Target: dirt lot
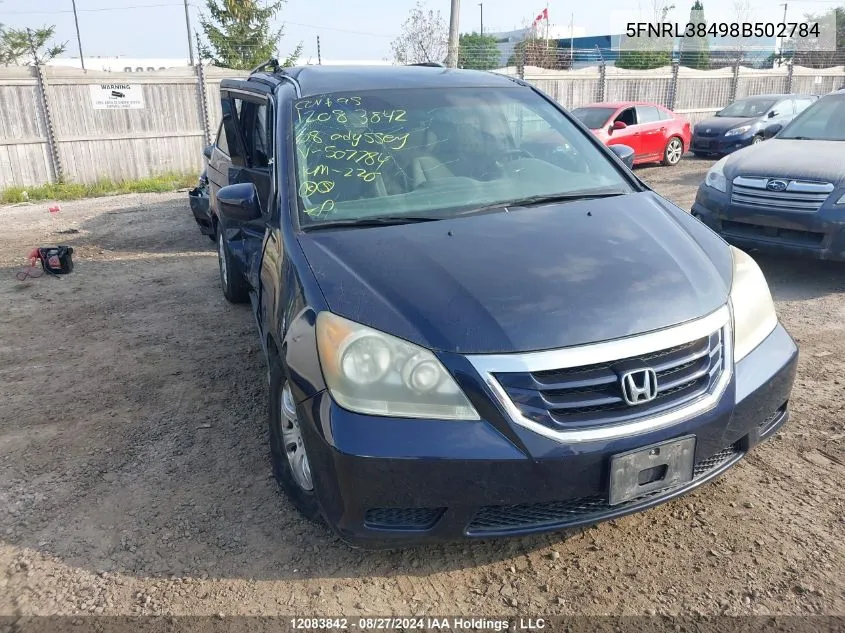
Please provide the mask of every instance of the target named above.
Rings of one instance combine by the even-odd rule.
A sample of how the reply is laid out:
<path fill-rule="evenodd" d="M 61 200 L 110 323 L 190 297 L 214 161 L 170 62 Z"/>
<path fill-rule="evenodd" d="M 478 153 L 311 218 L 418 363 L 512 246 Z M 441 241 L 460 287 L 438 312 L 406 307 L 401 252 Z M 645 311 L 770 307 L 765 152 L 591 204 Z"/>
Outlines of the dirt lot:
<path fill-rule="evenodd" d="M 587 614 L 778 614 L 845 613 L 845 410 L 845 266 L 761 258 L 782 319 L 800 343 L 802 354 L 790 425 L 711 486 L 651 511 L 579 531 L 511 541 L 481 542 L 386 553 L 358 552 L 337 541 L 325 528 L 301 520 L 277 490 L 270 470 L 265 427 L 266 372 L 248 308 L 228 305 L 220 296 L 214 247 L 193 225 L 185 193 L 134 195 L 63 204 L 55 217 L 41 204 L 0 209 L 0 443 L 0 614 L 233 614 L 364 615 L 425 613 L 490 615 Z M 77 269 L 67 278 L 17 281 L 15 275 L 32 245 L 60 242 L 75 246 Z M 671 200 L 688 209 L 709 162 L 685 159 L 678 168 L 642 168 L 637 172 Z"/>

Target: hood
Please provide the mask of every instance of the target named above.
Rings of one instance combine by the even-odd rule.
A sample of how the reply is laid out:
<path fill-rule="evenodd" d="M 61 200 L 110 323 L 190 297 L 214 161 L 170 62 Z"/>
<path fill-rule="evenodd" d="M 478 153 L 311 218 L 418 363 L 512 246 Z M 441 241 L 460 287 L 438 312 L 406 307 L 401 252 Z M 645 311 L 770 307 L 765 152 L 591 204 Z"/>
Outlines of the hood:
<path fill-rule="evenodd" d="M 845 162 L 842 157 L 845 153 L 845 142 L 835 141 L 794 140 L 773 138 L 759 144 L 750 146 L 730 155 L 724 166 L 724 172 L 728 182 L 737 176 L 760 177 L 771 177 L 832 182 L 836 187 L 845 186 Z"/>
<path fill-rule="evenodd" d="M 508 353 L 579 345 L 659 329 L 700 317 L 721 307 L 727 300 L 729 279 L 725 279 L 725 263 L 730 271 L 730 251 L 725 243 L 700 245 L 702 237 L 684 229 L 684 213 L 650 191 L 612 198 L 559 204 L 417 224 L 305 233 L 298 239 L 332 312 L 432 349 L 462 353 Z"/>
<path fill-rule="evenodd" d="M 746 125 L 754 124 L 758 122 L 758 118 L 754 117 L 750 118 L 740 117 L 712 117 L 701 121 L 694 126 L 699 134 L 704 133 L 709 128 L 712 134 L 723 133 L 735 127 Z"/>

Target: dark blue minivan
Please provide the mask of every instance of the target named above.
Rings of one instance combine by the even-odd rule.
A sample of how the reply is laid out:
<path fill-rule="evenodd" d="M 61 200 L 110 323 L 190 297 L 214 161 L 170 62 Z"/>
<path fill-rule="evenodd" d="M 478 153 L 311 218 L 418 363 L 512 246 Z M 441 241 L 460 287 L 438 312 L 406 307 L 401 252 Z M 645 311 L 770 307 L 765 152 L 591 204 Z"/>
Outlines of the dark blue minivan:
<path fill-rule="evenodd" d="M 227 300 L 250 303 L 269 368 L 269 432 L 273 471 L 293 504 L 309 518 L 321 518 L 348 543 L 365 547 L 396 547 L 421 541 L 520 535 L 594 523 L 639 511 L 686 493 L 722 474 L 786 421 L 798 350 L 776 315 L 767 282 L 754 260 L 643 184 L 626 165 L 631 149 L 609 149 L 550 98 L 520 80 L 488 73 L 429 67 L 311 67 L 280 69 L 271 61 L 244 80 L 224 80 L 221 85 L 222 124 L 208 163 L 212 234 L 218 246 L 221 284 Z"/>

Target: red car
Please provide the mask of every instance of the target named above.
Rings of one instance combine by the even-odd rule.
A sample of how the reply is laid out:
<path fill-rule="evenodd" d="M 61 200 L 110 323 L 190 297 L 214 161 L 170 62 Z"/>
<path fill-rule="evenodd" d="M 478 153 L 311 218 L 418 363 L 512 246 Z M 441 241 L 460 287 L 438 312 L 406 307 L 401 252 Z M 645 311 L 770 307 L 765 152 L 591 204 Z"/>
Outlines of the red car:
<path fill-rule="evenodd" d="M 657 104 L 642 102 L 612 102 L 610 103 L 596 103 L 575 109 L 570 112 L 596 134 L 606 145 L 623 144 L 632 147 L 635 152 L 634 164 L 660 162 L 665 165 L 676 165 L 691 145 L 691 126 L 689 122 L 666 108 Z"/>

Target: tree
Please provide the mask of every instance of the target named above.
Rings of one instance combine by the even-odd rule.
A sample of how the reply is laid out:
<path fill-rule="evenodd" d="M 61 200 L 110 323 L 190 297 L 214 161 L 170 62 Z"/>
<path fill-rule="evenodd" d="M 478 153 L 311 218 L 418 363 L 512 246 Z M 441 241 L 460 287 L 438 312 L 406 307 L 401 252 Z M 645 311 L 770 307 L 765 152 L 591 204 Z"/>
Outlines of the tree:
<path fill-rule="evenodd" d="M 835 50 L 830 50 L 829 43 L 823 40 L 827 37 L 822 33 L 822 42 L 816 41 L 812 38 L 793 41 L 788 39 L 783 43 L 783 47 L 786 51 L 784 58 L 789 59 L 797 65 L 813 68 L 824 68 L 842 65 L 845 60 L 845 6 L 832 9 L 821 15 L 805 15 L 805 23 L 819 23 L 821 29 L 832 24 L 836 24 L 835 43 Z"/>
<path fill-rule="evenodd" d="M 672 65 L 672 49 L 673 43 L 670 38 L 666 38 L 662 37 L 640 37 L 634 38 L 630 41 L 626 40 L 618 58 L 615 63 L 617 67 L 625 69 L 646 70 Z M 666 23 L 669 12 L 675 8 L 675 4 L 670 4 L 665 0 L 652 0 L 651 5 L 652 14 L 651 23 L 656 24 Z"/>
<path fill-rule="evenodd" d="M 67 43 L 48 45 L 55 33 L 55 26 L 44 26 L 37 29 L 7 29 L 0 28 L 0 63 L 7 65 L 20 63 L 22 59 L 33 65 L 42 65 L 61 54 L 65 51 Z"/>
<path fill-rule="evenodd" d="M 220 67 L 244 70 L 253 68 L 265 61 L 278 55 L 277 48 L 283 33 L 283 27 L 274 30 L 271 26 L 271 21 L 280 11 L 287 0 L 206 0 L 206 7 L 208 14 L 201 14 L 200 21 L 207 42 L 200 45 L 200 54 Z M 301 42 L 291 54 L 280 63 L 284 66 L 294 65 L 301 53 Z"/>
<path fill-rule="evenodd" d="M 418 0 L 402 26 L 400 35 L 390 44 L 395 62 L 402 65 L 421 63 L 443 63 L 446 57 L 448 49 L 448 28 L 443 17 L 440 12 L 426 8 L 422 0 Z"/>
<path fill-rule="evenodd" d="M 643 70 L 653 69 L 671 65 L 672 61 L 670 52 L 667 50 L 662 50 L 654 48 L 644 47 L 641 49 L 628 49 L 621 51 L 615 65 L 620 68 L 626 69 Z"/>
<path fill-rule="evenodd" d="M 734 22 L 740 24 L 753 23 L 752 15 L 753 13 L 750 0 L 734 0 L 733 6 L 734 8 Z M 735 53 L 736 60 L 741 61 L 745 61 L 746 46 L 744 44 L 746 38 L 734 38 L 734 44 L 733 49 Z"/>
<path fill-rule="evenodd" d="M 482 35 L 475 32 L 460 35 L 459 46 L 458 67 L 466 69 L 488 70 L 500 67 L 501 54 L 495 38 L 489 35 Z"/>
<path fill-rule="evenodd" d="M 680 54 L 680 65 L 690 68 L 699 69 L 708 69 L 710 65 L 709 42 L 706 32 L 707 22 L 703 12 L 704 8 L 701 0 L 696 0 L 691 9 L 688 23 L 696 26 L 697 32 L 702 26 L 705 33 L 704 37 L 686 38 L 682 39 L 682 46 Z"/>
<path fill-rule="evenodd" d="M 558 48 L 556 42 L 538 38 L 532 34 L 515 45 L 514 50 L 507 62 L 507 66 L 517 66 L 522 65 L 554 70 L 569 70 L 572 65 L 572 59 L 569 49 Z"/>

